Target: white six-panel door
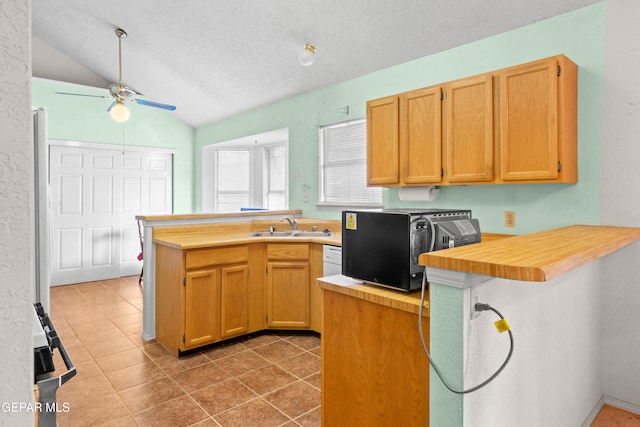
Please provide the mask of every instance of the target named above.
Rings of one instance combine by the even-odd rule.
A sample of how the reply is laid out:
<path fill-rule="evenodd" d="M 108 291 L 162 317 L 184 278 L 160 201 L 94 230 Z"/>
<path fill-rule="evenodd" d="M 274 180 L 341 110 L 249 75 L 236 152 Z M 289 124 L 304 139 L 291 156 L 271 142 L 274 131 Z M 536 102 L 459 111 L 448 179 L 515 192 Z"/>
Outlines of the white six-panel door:
<path fill-rule="evenodd" d="M 76 143 L 72 145 L 50 145 L 50 179 L 52 219 L 51 234 L 51 286 L 107 279 L 129 275 L 139 274 L 143 263 L 136 258 L 141 251 L 136 216 L 142 214 L 150 215 L 172 213 L 172 153 L 139 149 L 123 151 L 121 147 L 116 146 L 112 149 L 103 145 Z"/>

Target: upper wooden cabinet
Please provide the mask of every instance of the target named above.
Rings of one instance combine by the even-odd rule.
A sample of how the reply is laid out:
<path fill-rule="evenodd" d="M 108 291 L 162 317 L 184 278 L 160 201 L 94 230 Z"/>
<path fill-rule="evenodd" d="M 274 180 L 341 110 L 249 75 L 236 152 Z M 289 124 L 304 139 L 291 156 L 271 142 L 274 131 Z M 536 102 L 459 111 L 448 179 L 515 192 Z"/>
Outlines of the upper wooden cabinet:
<path fill-rule="evenodd" d="M 430 87 L 368 102 L 368 185 L 426 185 L 488 181 L 493 180 L 493 115 L 492 78 L 488 76 L 478 76 L 436 86 Z M 396 167 L 396 157 L 399 161 Z"/>
<path fill-rule="evenodd" d="M 398 96 L 394 96 L 367 102 L 367 161 L 368 185 L 399 185 L 399 175 L 398 116 Z"/>
<path fill-rule="evenodd" d="M 577 66 L 567 58 L 561 55 L 542 60 L 437 85 L 367 102 L 368 141 L 367 150 L 368 184 L 389 186 L 400 185 L 457 185 L 503 183 L 577 183 Z"/>
<path fill-rule="evenodd" d="M 399 136 L 400 158 L 400 183 L 408 184 L 437 183 L 441 181 L 442 173 L 441 147 L 442 131 L 441 121 L 442 113 L 441 103 L 442 95 L 442 88 L 438 86 L 404 93 L 399 96 L 399 111 L 400 121 Z"/>
<path fill-rule="evenodd" d="M 500 178 L 505 181 L 526 182 L 552 182 L 577 183 L 577 65 L 564 56 L 559 56 L 505 69 L 499 72 L 498 76 L 500 83 Z"/>
<path fill-rule="evenodd" d="M 445 168 L 444 175 L 446 182 L 455 183 L 487 182 L 493 180 L 493 154 L 494 150 L 493 127 L 493 78 L 489 74 L 453 81 L 446 86 L 444 102 L 446 127 L 445 148 Z"/>

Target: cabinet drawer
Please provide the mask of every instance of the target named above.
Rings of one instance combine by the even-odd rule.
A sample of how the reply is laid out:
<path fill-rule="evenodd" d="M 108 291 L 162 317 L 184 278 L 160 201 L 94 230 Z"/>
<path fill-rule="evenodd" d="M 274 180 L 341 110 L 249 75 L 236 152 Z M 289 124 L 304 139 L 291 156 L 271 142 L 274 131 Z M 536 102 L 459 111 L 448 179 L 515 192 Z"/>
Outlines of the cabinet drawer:
<path fill-rule="evenodd" d="M 216 248 L 197 250 L 191 250 L 186 252 L 185 269 L 192 269 L 217 265 L 239 263 L 248 261 L 248 246 L 235 246 Z"/>
<path fill-rule="evenodd" d="M 267 255 L 268 259 L 281 259 L 286 260 L 295 259 L 302 260 L 300 259 L 308 260 L 310 251 L 308 244 L 292 243 L 289 244 L 285 243 L 280 243 L 276 244 L 267 244 Z"/>

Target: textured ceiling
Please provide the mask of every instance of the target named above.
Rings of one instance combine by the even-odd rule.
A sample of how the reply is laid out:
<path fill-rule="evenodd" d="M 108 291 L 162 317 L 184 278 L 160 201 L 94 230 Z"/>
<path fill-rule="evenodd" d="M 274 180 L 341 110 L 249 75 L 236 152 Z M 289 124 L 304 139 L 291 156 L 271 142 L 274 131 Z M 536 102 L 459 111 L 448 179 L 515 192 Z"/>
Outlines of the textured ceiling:
<path fill-rule="evenodd" d="M 76 0 L 32 0 L 33 76 L 105 88 L 118 80 L 118 47 L 114 29 L 120 27 L 129 34 L 123 41 L 123 82 L 154 101 L 176 105 L 174 114 L 190 125 L 197 127 L 293 96 L 464 44 L 595 3 L 596 0 L 264 0 L 189 0 L 185 1 L 151 0 L 120 0 L 98 1 Z M 296 59 L 306 43 L 313 43 L 318 49 L 314 65 L 303 68 Z"/>

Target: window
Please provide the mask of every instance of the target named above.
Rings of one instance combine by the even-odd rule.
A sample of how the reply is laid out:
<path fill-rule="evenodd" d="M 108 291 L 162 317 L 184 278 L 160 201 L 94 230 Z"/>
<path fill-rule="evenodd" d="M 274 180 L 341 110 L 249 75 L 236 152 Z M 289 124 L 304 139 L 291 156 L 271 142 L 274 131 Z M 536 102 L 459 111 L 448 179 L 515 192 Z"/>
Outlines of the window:
<path fill-rule="evenodd" d="M 243 209 L 288 209 L 288 131 L 287 128 L 206 146 L 202 150 L 202 212 L 237 212 Z"/>
<path fill-rule="evenodd" d="M 287 209 L 286 194 L 286 175 L 287 164 L 286 159 L 286 147 L 282 146 L 265 147 L 266 169 L 265 174 L 267 185 L 265 186 L 266 192 L 265 198 L 267 205 L 270 209 Z"/>
<path fill-rule="evenodd" d="M 215 164 L 217 186 L 216 197 L 216 212 L 229 212 L 238 211 L 243 207 L 250 207 L 250 150 L 244 150 L 238 151 L 232 150 L 218 150 L 216 153 L 216 166 Z"/>
<path fill-rule="evenodd" d="M 320 162 L 320 205 L 355 206 L 362 206 L 377 207 L 382 206 L 382 191 L 380 187 L 367 187 L 366 158 L 366 120 L 362 119 L 330 125 L 321 126 L 319 130 Z"/>

